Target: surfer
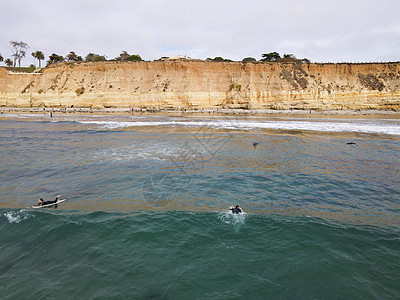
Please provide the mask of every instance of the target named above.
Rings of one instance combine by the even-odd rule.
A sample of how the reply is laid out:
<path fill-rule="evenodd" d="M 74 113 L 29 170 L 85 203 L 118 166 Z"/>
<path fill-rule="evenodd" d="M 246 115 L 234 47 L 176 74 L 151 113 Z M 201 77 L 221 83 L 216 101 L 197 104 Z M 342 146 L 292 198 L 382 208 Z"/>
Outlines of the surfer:
<path fill-rule="evenodd" d="M 42 198 L 40 198 L 38 203 L 37 206 L 41 206 L 50 204 L 57 203 L 59 199 L 59 197 L 62 195 L 57 195 L 59 196 L 56 196 L 55 200 L 51 201 L 52 200 L 48 201 L 44 201 Z"/>
<path fill-rule="evenodd" d="M 240 205 L 236 205 L 236 207 L 235 207 L 232 205 L 230 209 L 231 210 L 233 214 L 238 214 L 242 212 L 242 211 L 239 206 Z"/>

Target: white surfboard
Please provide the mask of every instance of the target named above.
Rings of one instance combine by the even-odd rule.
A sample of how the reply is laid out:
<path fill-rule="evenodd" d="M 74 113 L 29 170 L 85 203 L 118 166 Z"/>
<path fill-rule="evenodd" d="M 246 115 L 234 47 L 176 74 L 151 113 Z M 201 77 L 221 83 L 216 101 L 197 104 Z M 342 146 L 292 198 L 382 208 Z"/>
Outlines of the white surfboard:
<path fill-rule="evenodd" d="M 31 207 L 33 208 L 44 208 L 53 206 L 63 202 L 67 200 L 65 199 L 61 199 L 63 200 L 58 200 L 57 202 L 48 204 L 41 206 L 39 206 L 35 205 Z"/>

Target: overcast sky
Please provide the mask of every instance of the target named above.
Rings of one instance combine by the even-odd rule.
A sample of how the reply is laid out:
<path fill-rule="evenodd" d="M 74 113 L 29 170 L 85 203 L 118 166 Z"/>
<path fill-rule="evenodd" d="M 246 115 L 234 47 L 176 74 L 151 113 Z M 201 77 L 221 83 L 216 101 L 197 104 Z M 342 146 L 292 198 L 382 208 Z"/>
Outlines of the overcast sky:
<path fill-rule="evenodd" d="M 307 58 L 314 62 L 345 62 L 400 61 L 400 0 L 217 0 L 187 1 L 179 0 L 112 0 L 0 0 L 0 52 L 5 59 L 11 57 L 10 41 L 24 41 L 30 46 L 27 57 L 23 61 L 24 66 L 33 63 L 31 52 L 39 50 L 43 51 L 47 59 L 53 53 L 66 56 L 71 50 L 84 57 L 90 52 L 106 55 L 110 59 L 117 57 L 124 50 L 131 54 L 139 54 L 144 60 L 153 60 L 163 56 L 189 55 L 190 57 L 203 59 L 218 56 L 235 60 L 241 60 L 245 57 L 261 58 L 261 53 L 275 52 L 293 54 L 298 58 Z"/>

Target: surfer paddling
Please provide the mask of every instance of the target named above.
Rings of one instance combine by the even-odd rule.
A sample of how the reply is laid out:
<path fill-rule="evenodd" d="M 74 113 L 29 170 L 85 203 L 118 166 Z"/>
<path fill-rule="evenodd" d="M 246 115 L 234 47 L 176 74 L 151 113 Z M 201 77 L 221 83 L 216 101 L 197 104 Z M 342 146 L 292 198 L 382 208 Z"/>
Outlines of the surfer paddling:
<path fill-rule="evenodd" d="M 239 206 L 240 205 L 236 205 L 236 207 L 235 207 L 232 205 L 230 209 L 231 210 L 233 214 L 238 214 L 242 212 L 242 211 Z"/>
<path fill-rule="evenodd" d="M 53 204 L 58 202 L 59 198 L 62 195 L 57 195 L 59 196 L 56 196 L 55 200 L 51 201 L 52 200 L 48 201 L 45 201 L 41 198 L 40 197 L 38 204 L 37 202 L 37 206 L 42 206 L 50 204 Z"/>

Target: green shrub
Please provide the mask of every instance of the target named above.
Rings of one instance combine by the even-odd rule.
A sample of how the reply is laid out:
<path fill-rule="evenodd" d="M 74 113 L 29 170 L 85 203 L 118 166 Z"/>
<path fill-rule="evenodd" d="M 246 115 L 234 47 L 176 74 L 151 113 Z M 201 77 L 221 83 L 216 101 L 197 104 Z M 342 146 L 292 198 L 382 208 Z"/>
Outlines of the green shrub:
<path fill-rule="evenodd" d="M 213 58 L 207 58 L 206 61 L 222 62 L 233 62 L 232 60 L 223 58 L 221 57 L 217 57 Z"/>
<path fill-rule="evenodd" d="M 243 59 L 242 62 L 256 62 L 256 59 L 252 57 L 247 57 Z"/>
<path fill-rule="evenodd" d="M 85 89 L 86 88 L 82 87 L 80 88 L 79 88 L 75 91 L 77 95 L 78 96 L 82 95 L 84 93 Z"/>
<path fill-rule="evenodd" d="M 141 55 L 131 55 L 129 56 L 124 60 L 129 61 L 143 61 L 143 59 L 139 56 Z"/>
<path fill-rule="evenodd" d="M 239 92 L 241 91 L 241 87 L 243 87 L 239 84 L 236 84 L 232 83 L 229 87 L 229 92 L 233 91 L 231 90 L 237 90 L 235 91 Z"/>

